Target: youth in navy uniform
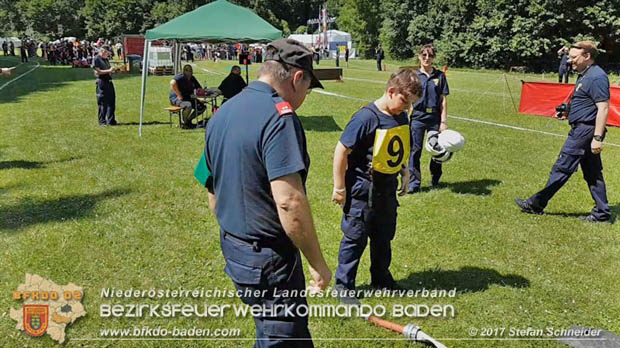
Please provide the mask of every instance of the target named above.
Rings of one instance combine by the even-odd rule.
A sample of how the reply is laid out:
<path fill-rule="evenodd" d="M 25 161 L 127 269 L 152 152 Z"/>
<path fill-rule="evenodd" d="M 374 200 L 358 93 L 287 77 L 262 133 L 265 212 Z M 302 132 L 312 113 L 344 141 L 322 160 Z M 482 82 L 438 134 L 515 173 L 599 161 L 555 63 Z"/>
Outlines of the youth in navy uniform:
<path fill-rule="evenodd" d="M 581 216 L 582 220 L 590 222 L 606 222 L 610 220 L 611 215 L 608 203 L 601 159 L 602 144 L 606 131 L 606 124 L 609 110 L 610 88 L 608 76 L 594 61 L 598 53 L 595 44 L 588 41 L 578 43 L 571 47 L 569 57 L 573 70 L 579 74 L 570 103 L 570 110 L 567 116 L 571 128 L 568 137 L 552 170 L 545 188 L 526 200 L 519 199 L 515 200 L 523 212 L 534 214 L 542 214 L 549 201 L 577 169 L 580 164 L 582 171 L 596 205 L 588 216 Z"/>
<path fill-rule="evenodd" d="M 371 278 L 371 285 L 376 288 L 395 288 L 396 284 L 389 270 L 391 259 L 391 243 L 396 229 L 398 173 L 402 176 L 401 192 L 405 190 L 408 179 L 408 173 L 406 165 L 409 154 L 409 130 L 406 110 L 421 96 L 421 85 L 415 69 L 402 68 L 390 78 L 383 96 L 374 102 L 365 106 L 355 114 L 347 125 L 335 149 L 333 166 L 334 186 L 332 201 L 344 207 L 341 227 L 344 234 L 340 245 L 338 267 L 336 275 L 336 287 L 339 291 L 355 289 L 355 280 L 360 259 L 370 238 Z M 340 297 L 346 301 L 347 295 Z"/>
<path fill-rule="evenodd" d="M 98 108 L 98 121 L 100 126 L 112 126 L 117 124 L 115 117 L 115 103 L 116 99 L 115 94 L 115 89 L 112 80 L 111 74 L 117 70 L 111 67 L 109 62 L 110 48 L 107 46 L 103 46 L 100 50 L 100 54 L 95 58 L 93 67 L 95 71 L 96 78 L 96 92 Z"/>
<path fill-rule="evenodd" d="M 560 57 L 559 74 L 559 83 L 562 83 L 562 80 L 564 80 L 564 83 L 568 83 L 569 79 L 570 69 L 570 64 L 568 61 L 568 51 L 569 51 L 567 47 L 562 47 L 558 52 L 558 56 Z"/>
<path fill-rule="evenodd" d="M 422 84 L 422 97 L 418 102 L 414 104 L 410 122 L 411 138 L 412 142 L 411 147 L 411 155 L 409 159 L 409 170 L 410 176 L 408 188 L 408 193 L 415 193 L 420 191 L 421 181 L 420 159 L 422 153 L 425 133 L 430 130 L 442 132 L 447 129 L 447 95 L 449 95 L 449 87 L 444 73 L 434 68 L 433 63 L 436 53 L 433 45 L 425 45 L 421 47 L 418 55 L 421 65 L 418 74 Z M 432 187 L 438 185 L 442 172 L 442 164 L 432 160 L 430 161 L 431 183 Z"/>
<path fill-rule="evenodd" d="M 231 278 L 237 290 L 242 290 L 241 300 L 248 305 L 258 305 L 268 308 L 308 305 L 304 296 L 283 296 L 282 291 L 306 289 L 299 248 L 310 264 L 311 290 L 324 289 L 330 281 L 331 273 L 323 257 L 315 230 L 306 194 L 305 185 L 309 164 L 305 134 L 300 121 L 294 111 L 301 106 L 309 89 L 322 86 L 313 74 L 312 53 L 299 42 L 289 39 L 281 39 L 268 44 L 264 62 L 258 72 L 258 81 L 253 82 L 238 95 L 223 105 L 209 123 L 206 133 L 206 162 L 213 179 L 207 184 L 211 209 L 215 211 L 221 230 L 220 239 L 223 255 L 226 261 L 225 271 Z M 254 316 L 257 339 L 254 347 L 313 347 L 308 328 L 308 316 L 291 316 L 279 308 L 274 316 Z M 245 289 L 262 291 L 262 296 L 247 296 Z"/>
<path fill-rule="evenodd" d="M 205 104 L 199 101 L 192 100 L 194 99 L 194 90 L 202 88 L 200 84 L 193 75 L 193 70 L 192 66 L 188 64 L 183 67 L 183 73 L 176 76 L 170 81 L 171 90 L 169 95 L 169 99 L 172 105 L 183 107 L 181 119 L 181 127 L 187 129 L 197 127 L 192 122 L 193 119 L 205 112 L 206 108 Z"/>

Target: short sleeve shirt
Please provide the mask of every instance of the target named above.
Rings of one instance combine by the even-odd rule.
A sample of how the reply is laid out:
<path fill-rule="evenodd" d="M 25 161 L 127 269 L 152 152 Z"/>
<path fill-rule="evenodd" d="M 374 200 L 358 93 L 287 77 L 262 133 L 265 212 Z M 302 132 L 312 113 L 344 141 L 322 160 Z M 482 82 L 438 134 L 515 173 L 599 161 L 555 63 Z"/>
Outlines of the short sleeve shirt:
<path fill-rule="evenodd" d="M 340 141 L 344 146 L 352 150 L 348 157 L 347 180 L 347 186 L 353 185 L 354 181 L 361 180 L 370 180 L 370 169 L 372 164 L 373 148 L 377 128 L 388 129 L 408 124 L 407 114 L 403 113 L 396 116 L 387 115 L 380 111 L 374 103 L 370 103 L 355 113 L 345 128 L 341 136 Z M 388 175 L 396 180 L 396 175 Z"/>
<path fill-rule="evenodd" d="M 442 95 L 449 96 L 449 88 L 445 74 L 441 71 L 433 68 L 433 72 L 428 76 L 421 71 L 418 71 L 418 76 L 422 84 L 422 97 L 413 105 L 414 112 L 412 118 L 421 119 L 432 119 L 438 122 L 440 116 L 439 111 L 441 106 L 440 103 Z"/>
<path fill-rule="evenodd" d="M 99 69 L 102 70 L 107 70 L 111 68 L 111 66 L 108 59 L 106 59 L 101 56 L 97 56 L 94 61 L 94 67 Z M 113 79 L 112 78 L 110 74 L 105 74 L 97 76 L 99 77 L 97 78 L 105 81 L 109 81 Z"/>
<path fill-rule="evenodd" d="M 584 74 L 579 76 L 575 85 L 574 93 L 571 99 L 571 107 L 569 112 L 568 119 L 570 124 L 581 123 L 594 124 L 596 120 L 597 108 L 596 103 L 602 102 L 610 100 L 610 86 L 607 74 L 597 65 L 592 65 L 586 70 Z"/>
<path fill-rule="evenodd" d="M 300 173 L 304 186 L 310 162 L 307 150 L 305 134 L 299 119 L 292 109 L 282 108 L 283 101 L 269 85 L 256 80 L 235 97 L 223 105 L 209 122 L 206 133 L 206 146 L 205 150 L 207 165 L 212 174 L 214 191 L 217 198 L 216 215 L 221 228 L 227 232 L 250 241 L 281 241 L 287 238 L 281 224 L 270 186 L 271 181 L 290 174 Z"/>
<path fill-rule="evenodd" d="M 563 54 L 561 58 L 561 60 L 559 68 L 560 71 L 564 71 L 567 70 L 568 66 L 568 54 Z"/>
<path fill-rule="evenodd" d="M 194 90 L 202 87 L 193 75 L 189 81 L 183 74 L 179 74 L 174 77 L 174 79 L 177 83 L 177 87 L 178 87 L 184 101 L 189 101 L 191 98 L 191 96 L 194 92 Z M 174 101 L 178 98 L 175 93 L 171 90 L 169 98 Z"/>

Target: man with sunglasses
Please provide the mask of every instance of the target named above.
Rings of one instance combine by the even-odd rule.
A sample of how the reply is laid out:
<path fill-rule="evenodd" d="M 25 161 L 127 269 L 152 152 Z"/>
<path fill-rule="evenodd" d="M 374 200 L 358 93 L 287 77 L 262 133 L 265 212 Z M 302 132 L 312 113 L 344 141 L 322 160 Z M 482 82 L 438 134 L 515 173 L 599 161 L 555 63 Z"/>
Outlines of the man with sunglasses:
<path fill-rule="evenodd" d="M 523 212 L 531 214 L 542 214 L 549 201 L 566 182 L 581 164 L 583 176 L 588 185 L 592 197 L 596 205 L 589 215 L 580 218 L 588 222 L 609 222 L 611 215 L 608 203 L 601 159 L 602 143 L 605 137 L 610 97 L 610 86 L 608 76 L 594 61 L 599 52 L 593 42 L 584 41 L 571 46 L 569 53 L 569 60 L 573 68 L 579 75 L 570 102 L 570 107 L 567 116 L 571 128 L 568 137 L 552 170 L 546 186 L 540 191 L 526 200 L 514 199 Z"/>
<path fill-rule="evenodd" d="M 409 167 L 410 177 L 407 193 L 411 194 L 420 192 L 421 180 L 420 160 L 422 152 L 425 133 L 432 130 L 441 132 L 447 129 L 447 97 L 449 94 L 449 89 L 445 74 L 441 71 L 434 68 L 433 63 L 436 53 L 432 45 L 428 44 L 421 47 L 419 53 L 420 67 L 418 75 L 422 83 L 423 94 L 421 99 L 413 105 L 413 112 L 410 119 L 411 142 L 411 155 L 409 161 Z M 442 164 L 431 159 L 430 163 L 431 181 L 431 186 L 436 187 L 439 183 L 440 178 L 442 174 Z"/>
<path fill-rule="evenodd" d="M 207 167 L 213 176 L 206 182 L 211 210 L 215 212 L 220 228 L 220 243 L 226 263 L 225 272 L 230 276 L 244 303 L 263 307 L 267 312 L 254 315 L 257 339 L 254 347 L 313 347 L 308 328 L 308 315 L 299 315 L 307 304 L 305 295 L 298 293 L 306 288 L 300 250 L 308 261 L 312 278 L 310 285 L 313 290 L 323 289 L 330 283 L 331 273 L 321 252 L 306 194 L 305 184 L 310 162 L 303 127 L 295 112 L 302 104 L 310 88 L 323 87 L 313 73 L 312 52 L 294 39 L 281 39 L 268 44 L 264 61 L 258 72 L 258 78 L 234 98 L 222 105 L 207 126 L 205 151 Z M 291 306 L 290 312 L 282 308 Z"/>

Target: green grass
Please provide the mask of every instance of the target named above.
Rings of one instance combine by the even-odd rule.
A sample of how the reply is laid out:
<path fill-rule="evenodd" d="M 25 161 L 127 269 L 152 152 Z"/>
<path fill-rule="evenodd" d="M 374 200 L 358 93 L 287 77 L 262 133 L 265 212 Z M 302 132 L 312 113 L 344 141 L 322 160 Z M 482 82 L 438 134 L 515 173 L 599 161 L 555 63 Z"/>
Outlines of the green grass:
<path fill-rule="evenodd" d="M 197 319 L 99 318 L 98 305 L 108 302 L 126 304 L 140 300 L 105 300 L 99 296 L 102 287 L 149 289 L 233 288 L 231 280 L 223 273 L 224 261 L 219 249 L 218 225 L 207 209 L 206 193 L 191 175 L 205 142 L 203 130 L 188 131 L 169 126 L 166 112 L 169 77 L 149 77 L 143 136 L 138 138 L 140 76 L 126 74 L 115 77 L 118 127 L 97 127 L 94 77 L 90 70 L 48 66 L 41 61 L 41 67 L 0 92 L 0 253 L 3 267 L 0 276 L 0 347 L 44 347 L 57 345 L 47 336 L 35 339 L 15 330 L 15 323 L 8 315 L 10 307 L 21 307 L 10 295 L 30 272 L 61 284 L 72 282 L 85 288 L 84 306 L 89 315 L 66 328 L 68 346 L 101 347 L 227 347 L 250 346 L 255 333 L 252 318 Z M 525 197 L 542 188 L 564 139 L 449 118 L 449 127 L 463 133 L 468 146 L 444 167 L 444 187 L 401 198 L 396 236 L 393 245 L 392 273 L 402 286 L 413 289 L 459 289 L 457 297 L 446 299 L 365 299 L 367 304 L 452 304 L 456 309 L 456 318 L 389 318 L 403 325 L 412 321 L 437 338 L 467 339 L 469 327 L 567 328 L 576 324 L 620 332 L 620 278 L 620 229 L 617 224 L 601 226 L 580 222 L 575 216 L 589 211 L 593 204 L 580 172 L 553 199 L 543 217 L 520 214 L 512 198 Z M 317 231 L 329 265 L 335 269 L 340 238 L 340 209 L 331 203 L 332 151 L 348 119 L 364 102 L 323 95 L 314 92 L 298 112 L 306 129 L 312 163 L 307 186 Z M 515 114 L 506 86 L 507 80 L 517 104 L 521 79 L 540 80 L 541 74 L 507 74 L 495 71 L 480 72 L 449 69 L 448 78 L 452 92 L 449 98 L 449 115 L 566 134 L 569 126 L 555 119 Z M 251 341 L 79 341 L 75 339 L 98 337 L 100 328 L 145 327 L 241 328 L 241 336 Z M 395 334 L 372 326 L 359 319 L 311 318 L 309 327 L 315 338 L 340 338 L 315 342 L 317 347 L 405 347 L 411 344 L 394 340 L 350 341 L 341 338 L 399 338 Z M 353 61 L 343 76 L 358 79 L 323 83 L 328 91 L 369 101 L 380 96 L 390 72 L 376 72 L 374 61 Z M 610 201 L 614 214 L 620 213 L 617 189 L 620 185 L 620 148 L 606 146 L 603 155 Z M 553 341 L 478 341 L 444 340 L 448 347 L 563 347 Z M 205 72 L 202 68 L 225 74 L 231 62 L 200 62 L 195 70 L 199 81 L 216 87 L 224 76 Z M 365 252 L 356 283 L 363 288 L 369 284 L 369 258 Z M 20 66 L 13 77 L 0 77 L 0 85 L 33 67 L 33 62 Z M 429 186 L 428 154 L 423 157 L 423 187 Z M 620 129 L 610 128 L 607 141 L 620 144 Z M 15 66 L 20 57 L 0 57 L 0 66 Z M 310 299 L 313 304 L 336 304 L 334 299 Z M 241 303 L 230 299 L 206 299 L 210 303 Z M 334 62 L 322 61 L 320 67 L 333 66 Z M 401 63 L 388 61 L 389 70 Z M 545 74 L 545 78 L 553 82 L 557 77 Z M 201 300 L 178 300 L 198 304 Z"/>

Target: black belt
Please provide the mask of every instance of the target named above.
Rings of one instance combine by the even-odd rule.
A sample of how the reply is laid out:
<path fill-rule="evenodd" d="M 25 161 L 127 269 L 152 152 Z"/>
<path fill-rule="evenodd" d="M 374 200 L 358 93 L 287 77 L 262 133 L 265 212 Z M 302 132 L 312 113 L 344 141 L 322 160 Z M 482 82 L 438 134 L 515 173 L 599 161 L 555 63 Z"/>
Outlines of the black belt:
<path fill-rule="evenodd" d="M 594 122 L 575 122 L 570 124 L 571 128 L 573 129 L 581 125 L 591 126 L 595 126 L 597 124 Z"/>
<path fill-rule="evenodd" d="M 260 252 L 264 248 L 268 248 L 276 250 L 286 250 L 286 248 L 294 247 L 293 243 L 288 243 L 272 241 L 256 241 L 245 239 L 224 231 L 224 238 L 229 238 L 247 246 L 251 246 L 254 252 Z"/>

